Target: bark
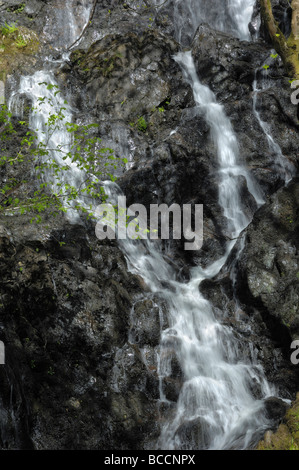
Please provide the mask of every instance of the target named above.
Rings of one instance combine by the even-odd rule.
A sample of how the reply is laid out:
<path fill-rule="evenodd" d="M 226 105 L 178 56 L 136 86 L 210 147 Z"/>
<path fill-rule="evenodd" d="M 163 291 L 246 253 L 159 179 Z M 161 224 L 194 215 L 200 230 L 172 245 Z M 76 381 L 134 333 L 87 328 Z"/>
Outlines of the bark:
<path fill-rule="evenodd" d="M 291 78 L 299 79 L 299 0 L 292 0 L 292 31 L 290 37 L 286 39 L 279 27 L 278 23 L 275 19 L 272 11 L 271 0 L 260 0 L 262 20 L 268 32 L 274 47 L 281 57 L 284 63 L 287 72 Z"/>
<path fill-rule="evenodd" d="M 292 11 L 293 9 L 292 16 L 292 32 L 295 40 L 299 40 L 299 0 L 293 0 L 292 3 Z"/>

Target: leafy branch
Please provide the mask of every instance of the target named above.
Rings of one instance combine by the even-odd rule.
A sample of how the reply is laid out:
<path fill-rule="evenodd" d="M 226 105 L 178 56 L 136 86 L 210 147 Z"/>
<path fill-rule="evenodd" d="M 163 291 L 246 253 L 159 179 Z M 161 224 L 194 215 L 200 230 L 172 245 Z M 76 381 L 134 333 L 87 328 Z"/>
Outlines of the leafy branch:
<path fill-rule="evenodd" d="M 31 110 L 37 114 L 44 105 L 49 106 L 54 111 L 49 113 L 42 132 L 38 134 L 28 129 L 28 124 L 24 121 L 14 122 L 12 114 L 4 104 L 0 109 L 0 172 L 5 175 L 0 184 L 0 214 L 20 214 L 29 213 L 33 215 L 31 221 L 41 222 L 41 212 L 49 210 L 51 215 L 56 215 L 60 212 L 67 212 L 68 208 L 83 212 L 92 217 L 92 209 L 95 203 L 105 200 L 106 196 L 101 182 L 106 179 L 116 180 L 115 171 L 126 162 L 126 159 L 116 158 L 112 149 L 103 147 L 97 133 L 97 124 L 80 125 L 66 120 L 65 111 L 66 107 L 62 106 L 56 111 L 50 98 L 41 97 L 38 101 L 38 107 Z M 55 133 L 62 130 L 66 137 L 66 141 L 56 143 Z M 31 171 L 30 182 L 24 178 L 24 165 Z M 13 154 L 11 148 L 17 141 L 18 145 Z M 19 138 L 20 128 L 24 137 Z"/>

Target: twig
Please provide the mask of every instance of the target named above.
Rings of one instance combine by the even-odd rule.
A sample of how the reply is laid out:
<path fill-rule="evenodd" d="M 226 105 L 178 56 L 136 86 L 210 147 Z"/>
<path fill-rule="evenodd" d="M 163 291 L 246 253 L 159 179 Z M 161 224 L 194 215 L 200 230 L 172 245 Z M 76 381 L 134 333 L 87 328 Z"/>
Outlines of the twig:
<path fill-rule="evenodd" d="M 66 49 L 69 50 L 73 48 L 75 44 L 77 44 L 82 37 L 85 33 L 85 32 L 93 17 L 95 10 L 97 2 L 97 0 L 94 0 L 93 6 L 90 14 L 88 22 L 87 22 L 78 38 Z"/>
<path fill-rule="evenodd" d="M 149 9 L 158 9 L 164 6 L 169 0 L 165 0 L 162 4 L 158 5 L 149 5 L 147 0 L 143 0 L 148 10 Z M 131 10 L 140 15 L 144 13 L 144 11 L 140 12 L 126 4 L 125 3 L 126 7 L 124 8 Z"/>

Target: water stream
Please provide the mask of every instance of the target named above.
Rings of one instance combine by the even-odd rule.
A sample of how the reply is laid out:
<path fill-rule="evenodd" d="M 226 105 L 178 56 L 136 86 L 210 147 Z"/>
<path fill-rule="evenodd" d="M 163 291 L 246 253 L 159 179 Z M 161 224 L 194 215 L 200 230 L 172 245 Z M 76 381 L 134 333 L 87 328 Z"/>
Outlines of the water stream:
<path fill-rule="evenodd" d="M 193 269 L 189 283 L 181 283 L 176 280 L 176 274 L 156 244 L 146 241 L 120 240 L 119 244 L 127 259 L 130 271 L 142 276 L 152 292 L 157 294 L 167 304 L 168 326 L 161 334 L 161 343 L 158 361 L 160 382 L 160 402 L 168 403 L 163 390 L 163 378 L 171 374 L 170 350 L 174 350 L 183 375 L 183 383 L 175 410 L 163 424 L 157 447 L 164 449 L 202 448 L 207 449 L 245 449 L 255 443 L 269 424 L 263 412 L 264 399 L 275 394 L 274 388 L 267 382 L 261 365 L 257 362 L 254 351 L 249 355 L 243 351 L 241 341 L 231 327 L 223 324 L 215 312 L 212 304 L 200 293 L 200 283 L 217 275 L 225 264 L 241 233 L 250 222 L 252 217 L 244 209 L 240 191 L 240 177 L 246 180 L 247 187 L 259 208 L 264 202 L 263 195 L 258 186 L 240 160 L 237 139 L 229 119 L 209 88 L 201 84 L 196 73 L 191 52 L 180 52 L 175 58 L 181 67 L 185 78 L 191 86 L 198 111 L 203 114 L 210 127 L 211 136 L 216 146 L 219 171 L 219 204 L 227 221 L 226 233 L 231 240 L 227 244 L 224 255 L 204 269 L 199 266 Z M 253 11 L 254 0 L 207 0 L 173 0 L 172 4 L 174 9 L 176 36 L 183 44 L 186 38 L 191 38 L 200 22 L 209 22 L 212 27 L 232 33 L 244 40 L 249 39 L 248 25 Z M 40 71 L 29 77 L 22 77 L 18 93 L 27 95 L 34 103 L 39 97 L 51 92 L 39 84 L 45 82 L 56 84 L 50 69 Z M 72 12 L 72 2 L 68 0 L 65 11 L 68 15 L 68 23 L 75 34 L 66 31 L 64 41 L 73 42 L 78 34 L 77 27 L 73 26 L 75 18 Z M 31 116 L 30 126 L 43 135 L 48 110 Z M 75 167 L 71 167 L 68 176 L 74 185 L 79 185 L 83 176 Z M 107 183 L 106 188 L 111 200 L 121 194 L 116 184 Z M 194 430 L 192 442 L 186 440 L 182 429 L 188 425 Z M 251 385 L 253 381 L 258 384 L 261 398 L 257 400 L 253 395 Z M 65 143 L 67 136 L 58 132 L 51 138 Z M 265 124 L 260 118 L 255 104 L 254 111 L 265 133 L 269 135 Z M 60 98 L 59 94 L 54 105 L 60 107 Z M 67 108 L 67 119 L 71 120 L 71 110 Z M 243 246 L 240 242 L 237 256 Z M 13 107 L 14 95 L 10 100 Z"/>

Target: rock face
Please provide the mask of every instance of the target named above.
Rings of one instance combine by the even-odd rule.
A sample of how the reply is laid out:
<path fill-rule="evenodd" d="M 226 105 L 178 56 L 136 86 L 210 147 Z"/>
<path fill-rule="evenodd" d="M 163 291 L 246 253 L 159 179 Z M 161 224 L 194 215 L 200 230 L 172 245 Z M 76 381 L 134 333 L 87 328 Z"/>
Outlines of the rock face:
<path fill-rule="evenodd" d="M 140 440 L 157 432 L 155 403 L 158 396 L 158 381 L 154 367 L 146 367 L 137 347 L 128 342 L 131 310 L 134 296 L 142 292 L 141 280 L 127 272 L 125 260 L 115 244 L 107 243 L 97 244 L 95 239 L 89 239 L 83 226 L 69 226 L 64 225 L 55 231 L 29 229 L 22 236 L 1 226 L 1 307 L 2 337 L 6 347 L 7 362 L 1 373 L 3 407 L 7 412 L 3 414 L 1 424 L 1 445 L 3 449 L 22 448 L 49 449 L 65 449 L 138 448 Z M 144 303 L 134 310 L 140 321 L 145 317 L 145 322 L 155 322 L 156 313 L 150 301 Z M 157 334 L 147 334 L 144 326 L 137 342 L 151 349 L 159 345 L 159 324 Z M 138 322 L 136 322 L 135 336 L 138 332 Z"/>
<path fill-rule="evenodd" d="M 6 366 L 0 366 L 0 449 L 152 449 L 156 445 L 164 415 L 159 402 L 161 386 L 167 399 L 170 412 L 177 401 L 183 377 L 174 352 L 171 358 L 171 374 L 159 381 L 157 358 L 161 329 L 167 327 L 167 313 L 157 294 L 153 294 L 139 277 L 130 273 L 125 259 L 116 242 L 96 240 L 93 224 L 82 218 L 81 224 L 71 225 L 61 216 L 54 221 L 45 214 L 39 227 L 31 226 L 27 216 L 0 217 L 0 338 L 6 346 Z M 191 267 L 200 263 L 203 267 L 223 255 L 225 249 L 224 220 L 218 201 L 219 172 L 209 126 L 196 109 L 192 91 L 174 57 L 180 49 L 173 21 L 173 2 L 156 11 L 135 1 L 112 1 L 90 2 L 92 13 L 83 36 L 65 62 L 60 59 L 64 51 L 62 35 L 58 47 L 54 39 L 62 33 L 55 18 L 63 14 L 65 3 L 58 0 L 38 2 L 31 0 L 22 8 L 19 1 L 0 2 L 1 21 L 17 21 L 41 36 L 40 54 L 51 54 L 57 62 L 56 77 L 60 87 L 74 109 L 74 119 L 78 122 L 97 122 L 103 145 L 113 148 L 117 157 L 127 157 L 128 165 L 118 175 L 118 183 L 126 195 L 128 204 L 138 202 L 148 207 L 152 203 L 204 204 L 204 245 L 200 252 L 184 252 L 183 240 L 163 245 L 179 281 L 186 282 Z M 269 380 L 277 386 L 283 397 L 293 399 L 299 386 L 297 369 L 290 362 L 290 341 L 299 338 L 298 309 L 298 217 L 299 187 L 296 180 L 284 188 L 285 174 L 269 140 L 271 134 L 280 148 L 283 159 L 296 173 L 299 141 L 297 109 L 290 101 L 290 85 L 278 58 L 271 59 L 271 48 L 264 38 L 251 43 L 237 39 L 203 24 L 199 26 L 190 46 L 200 80 L 212 89 L 231 121 L 239 143 L 240 157 L 262 189 L 266 203 L 255 215 L 246 233 L 245 246 L 237 262 L 231 259 L 217 278 L 204 281 L 199 289 L 213 304 L 216 316 L 236 331 L 244 359 L 253 349 Z M 196 420 L 178 428 L 177 432 L 195 448 L 201 426 Z M 285 412 L 285 404 L 272 398 L 266 405 L 274 429 Z M 256 209 L 244 181 L 242 194 L 245 209 L 251 215 Z M 287 31 L 288 20 L 281 15 L 281 2 L 275 2 L 275 13 Z M 27 67 L 22 64 L 8 84 L 11 88 Z M 85 2 L 78 2 L 77 21 L 84 10 Z M 259 386 L 252 382 L 252 394 L 259 399 Z M 268 75 L 262 73 L 265 62 L 269 63 Z M 65 36 L 67 46 L 74 40 L 71 36 Z M 31 173 L 25 164 L 19 171 Z M 7 175 L 1 168 L 1 177 L 4 182 Z M 16 140 L 9 151 L 15 153 Z M 267 134 L 260 123 L 267 123 Z M 255 78 L 260 88 L 254 90 Z"/>
<path fill-rule="evenodd" d="M 262 130 L 258 117 L 266 124 L 268 133 L 280 148 L 286 165 L 298 166 L 298 131 L 297 108 L 291 103 L 291 91 L 289 81 L 285 74 L 278 57 L 271 62 L 271 53 L 266 44 L 259 42 L 248 43 L 240 41 L 226 34 L 213 31 L 207 25 L 201 25 L 198 29 L 194 39 L 192 52 L 197 68 L 198 75 L 203 83 L 208 84 L 216 94 L 218 100 L 223 104 L 238 137 L 241 159 L 245 161 L 267 195 L 277 189 L 282 183 L 283 173 L 279 168 L 279 162 L 267 135 Z M 262 65 L 271 64 L 265 76 Z M 254 92 L 254 80 L 258 80 L 256 87 L 258 91 Z"/>
<path fill-rule="evenodd" d="M 240 282 L 240 296 L 246 297 L 244 288 L 247 284 L 252 301 L 268 312 L 269 317 L 278 322 L 280 332 L 287 330 L 292 339 L 299 339 L 298 318 L 299 282 L 298 236 L 298 217 L 299 187 L 298 182 L 294 182 L 281 189 L 271 197 L 266 205 L 258 211 L 251 226 L 248 230 L 246 247 L 242 254 L 240 265 L 244 284 Z"/>

